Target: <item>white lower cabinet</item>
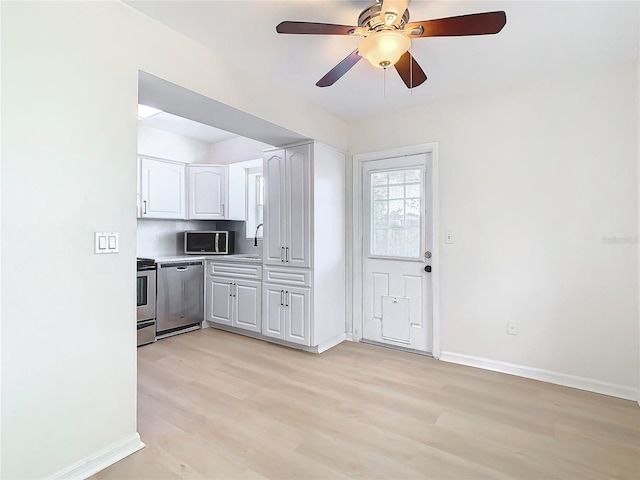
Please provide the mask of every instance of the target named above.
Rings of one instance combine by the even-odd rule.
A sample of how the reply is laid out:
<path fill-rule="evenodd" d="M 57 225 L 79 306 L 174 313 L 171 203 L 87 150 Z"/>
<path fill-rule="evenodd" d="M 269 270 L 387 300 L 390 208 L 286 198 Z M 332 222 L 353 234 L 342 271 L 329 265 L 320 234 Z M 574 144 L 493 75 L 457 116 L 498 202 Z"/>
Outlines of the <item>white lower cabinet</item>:
<path fill-rule="evenodd" d="M 262 328 L 262 281 L 240 278 L 236 278 L 231 275 L 227 276 L 217 276 L 208 274 L 205 285 L 206 293 L 205 314 L 206 320 L 218 324 L 260 333 Z M 216 271 L 218 266 L 224 273 L 226 265 L 214 264 L 208 266 L 207 271 Z M 241 266 L 233 266 L 228 270 L 236 270 L 245 268 Z M 257 269 L 248 265 L 247 270 Z"/>
<path fill-rule="evenodd" d="M 276 338 L 289 342 L 307 346 L 311 346 L 310 320 L 311 316 L 310 308 L 311 298 L 311 289 L 306 287 L 296 287 L 288 285 L 265 284 L 263 290 L 264 313 L 263 317 L 262 334 L 269 337 Z"/>
<path fill-rule="evenodd" d="M 247 330 L 257 332 L 261 332 L 262 303 L 261 293 L 262 291 L 262 285 L 260 281 L 235 280 L 234 308 L 233 326 Z"/>
<path fill-rule="evenodd" d="M 206 319 L 215 323 L 223 324 L 231 326 L 232 322 L 233 298 L 231 293 L 233 282 L 226 278 L 211 277 L 207 279 L 206 290 L 207 290 L 206 303 Z"/>

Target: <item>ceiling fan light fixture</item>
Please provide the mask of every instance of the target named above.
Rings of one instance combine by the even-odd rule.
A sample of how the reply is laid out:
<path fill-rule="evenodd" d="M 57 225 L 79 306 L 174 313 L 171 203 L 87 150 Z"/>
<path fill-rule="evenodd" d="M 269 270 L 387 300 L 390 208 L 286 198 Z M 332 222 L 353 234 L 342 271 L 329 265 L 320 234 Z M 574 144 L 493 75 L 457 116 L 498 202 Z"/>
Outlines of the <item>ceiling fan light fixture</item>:
<path fill-rule="evenodd" d="M 411 45 L 411 41 L 407 35 L 393 30 L 380 30 L 364 38 L 360 44 L 357 52 L 374 66 L 380 68 L 386 68 L 395 64 L 404 53 L 408 51 Z"/>

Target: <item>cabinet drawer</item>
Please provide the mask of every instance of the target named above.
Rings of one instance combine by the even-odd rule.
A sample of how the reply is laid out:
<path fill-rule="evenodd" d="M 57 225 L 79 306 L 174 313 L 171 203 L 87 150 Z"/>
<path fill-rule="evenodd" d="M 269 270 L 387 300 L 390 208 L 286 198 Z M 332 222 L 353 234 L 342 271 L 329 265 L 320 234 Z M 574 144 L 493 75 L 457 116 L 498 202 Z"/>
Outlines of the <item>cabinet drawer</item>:
<path fill-rule="evenodd" d="M 209 275 L 224 276 L 228 276 L 236 278 L 253 279 L 262 280 L 262 266 L 253 264 L 223 263 L 209 263 L 207 270 Z"/>
<path fill-rule="evenodd" d="M 302 286 L 311 286 L 311 271 L 299 269 L 289 268 L 265 267 L 264 280 L 266 282 L 289 285 Z"/>

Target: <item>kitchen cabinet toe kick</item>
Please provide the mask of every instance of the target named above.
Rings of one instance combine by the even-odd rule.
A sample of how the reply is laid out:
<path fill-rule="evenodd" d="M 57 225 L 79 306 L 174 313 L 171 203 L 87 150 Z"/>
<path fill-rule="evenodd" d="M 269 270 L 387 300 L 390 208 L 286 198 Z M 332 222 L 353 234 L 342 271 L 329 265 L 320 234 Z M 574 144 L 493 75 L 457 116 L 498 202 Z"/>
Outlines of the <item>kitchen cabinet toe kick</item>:
<path fill-rule="evenodd" d="M 208 327 L 242 335 L 287 347 L 311 353 L 318 354 L 322 353 L 339 344 L 346 340 L 346 334 L 342 333 L 317 345 L 311 346 L 302 345 L 266 336 L 260 333 L 246 330 L 230 326 L 207 321 Z"/>

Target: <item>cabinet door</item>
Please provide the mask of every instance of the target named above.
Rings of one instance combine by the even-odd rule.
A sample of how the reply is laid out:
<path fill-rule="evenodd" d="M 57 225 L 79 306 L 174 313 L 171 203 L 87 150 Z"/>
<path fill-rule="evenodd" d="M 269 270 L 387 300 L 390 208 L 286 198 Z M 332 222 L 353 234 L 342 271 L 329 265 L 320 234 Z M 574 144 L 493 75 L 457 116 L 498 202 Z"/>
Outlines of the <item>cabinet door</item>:
<path fill-rule="evenodd" d="M 246 170 L 243 164 L 232 164 L 228 166 L 228 205 L 225 213 L 228 220 L 247 221 L 246 206 Z"/>
<path fill-rule="evenodd" d="M 137 159 L 136 181 L 137 193 L 137 218 L 142 218 L 142 209 L 141 186 L 141 159 L 139 156 Z"/>
<path fill-rule="evenodd" d="M 285 305 L 286 315 L 284 340 L 294 343 L 311 346 L 310 323 L 310 288 L 285 287 Z"/>
<path fill-rule="evenodd" d="M 189 199 L 188 204 L 188 218 L 193 219 L 221 219 L 225 218 L 226 188 L 227 178 L 225 166 L 213 166 L 187 165 Z"/>
<path fill-rule="evenodd" d="M 264 159 L 263 170 L 265 185 L 263 240 L 263 264 L 284 264 L 286 237 L 285 212 L 285 187 L 286 175 L 284 150 L 267 152 Z"/>
<path fill-rule="evenodd" d="M 263 284 L 263 301 L 262 324 L 262 334 L 274 338 L 284 339 L 285 319 L 284 294 L 284 287 L 276 285 Z"/>
<path fill-rule="evenodd" d="M 257 332 L 261 332 L 262 328 L 262 311 L 261 307 L 262 299 L 262 291 L 261 282 L 242 280 L 236 280 L 234 287 L 234 319 L 233 326 L 235 327 Z"/>
<path fill-rule="evenodd" d="M 228 279 L 215 277 L 209 277 L 207 280 L 207 294 L 206 307 L 207 305 L 206 319 L 213 322 L 231 326 L 233 311 L 232 281 Z"/>
<path fill-rule="evenodd" d="M 148 158 L 141 158 L 141 178 L 142 218 L 159 218 L 182 219 L 186 218 L 185 172 L 185 166 L 181 164 Z"/>
<path fill-rule="evenodd" d="M 286 149 L 286 240 L 285 263 L 291 266 L 311 268 L 311 202 L 310 191 L 311 179 L 310 174 L 311 168 L 310 145 L 303 145 Z M 330 228 L 330 225 L 324 225 L 323 228 Z"/>

